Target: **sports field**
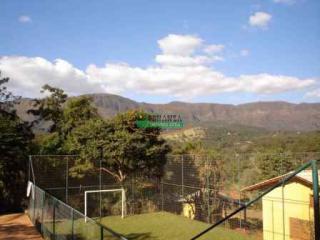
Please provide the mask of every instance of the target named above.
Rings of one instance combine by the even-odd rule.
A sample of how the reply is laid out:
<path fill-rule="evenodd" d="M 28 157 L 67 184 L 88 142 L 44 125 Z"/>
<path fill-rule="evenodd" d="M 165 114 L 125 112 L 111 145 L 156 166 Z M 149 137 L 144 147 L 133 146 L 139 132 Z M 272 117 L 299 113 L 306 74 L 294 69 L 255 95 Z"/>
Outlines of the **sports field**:
<path fill-rule="evenodd" d="M 108 228 L 130 240 L 188 240 L 208 227 L 210 225 L 199 221 L 193 220 L 177 215 L 166 212 L 157 212 L 155 213 L 143 214 L 128 216 L 123 219 L 119 216 L 112 216 L 102 218 L 100 223 Z M 84 218 L 74 220 L 73 226 L 75 239 L 87 240 L 100 239 L 101 228 L 91 220 L 85 223 Z M 255 235 L 250 236 L 242 232 L 221 227 L 218 227 L 198 239 L 202 240 L 253 240 L 257 239 Z M 67 239 L 71 238 L 72 221 L 68 220 L 59 221 L 55 226 L 55 231 L 52 227 L 52 222 L 46 222 L 44 225 L 45 232 L 51 233 L 54 232 L 61 239 Z M 120 239 L 112 236 L 107 230 L 104 230 L 103 235 L 104 235 L 103 239 Z"/>
<path fill-rule="evenodd" d="M 189 239 L 208 227 L 208 224 L 173 214 L 165 212 L 158 212 L 156 213 L 152 213 L 129 216 L 123 219 L 117 216 L 111 217 L 106 217 L 101 220 L 101 223 L 129 239 L 142 240 L 146 239 L 159 240 L 184 240 Z M 251 237 L 239 232 L 221 227 L 219 227 L 209 232 L 199 239 L 204 240 L 204 239 L 225 240 L 241 240 L 254 239 Z"/>

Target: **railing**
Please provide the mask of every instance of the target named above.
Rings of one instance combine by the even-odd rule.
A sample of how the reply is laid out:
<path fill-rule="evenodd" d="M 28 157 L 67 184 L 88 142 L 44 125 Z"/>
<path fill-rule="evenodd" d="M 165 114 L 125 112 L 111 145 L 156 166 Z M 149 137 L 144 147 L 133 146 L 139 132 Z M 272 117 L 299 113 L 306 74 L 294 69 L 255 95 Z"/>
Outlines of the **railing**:
<path fill-rule="evenodd" d="M 309 195 L 318 196 L 318 193 L 312 194 L 312 187 L 308 186 L 308 197 L 299 202 L 289 203 L 290 197 L 284 198 L 284 185 L 304 169 L 312 167 L 312 161 L 303 165 L 307 161 L 319 158 L 320 154 L 312 153 L 312 157 L 308 154 L 303 154 L 287 166 L 285 153 L 279 155 L 280 162 L 272 174 L 259 176 L 260 172 L 253 169 L 255 174 L 245 174 L 260 162 L 256 155 L 235 156 L 222 162 L 227 169 L 223 169 L 220 164 L 220 157 L 211 159 L 206 156 L 180 155 L 169 158 L 165 168 L 165 174 L 161 182 L 153 182 L 145 188 L 138 189 L 134 178 L 127 186 L 126 196 L 129 215 L 159 211 L 170 212 L 214 225 L 200 233 L 192 239 L 202 236 L 206 239 L 215 239 L 222 234 L 224 240 L 245 239 L 250 239 L 254 235 L 255 239 L 275 239 L 275 235 L 288 239 L 292 234 L 290 229 L 295 229 L 295 236 L 301 235 L 294 227 L 302 221 L 306 221 L 310 237 L 302 239 L 314 240 L 318 231 L 313 225 L 319 226 L 319 216 L 315 220 L 312 211 L 313 206 L 318 207 L 318 203 L 313 203 L 313 196 L 310 202 Z M 48 212 L 41 212 L 32 216 L 36 225 L 36 220 L 41 223 L 40 231 L 44 233 L 48 232 L 57 233 L 56 239 L 80 239 L 101 239 L 108 233 L 111 239 L 125 239 L 110 229 L 99 226 L 99 222 L 89 220 L 89 224 L 96 234 L 90 237 L 84 237 L 84 233 L 79 230 L 79 226 L 84 225 L 83 202 L 85 191 L 101 189 L 109 189 L 118 187 L 107 175 L 95 174 L 89 174 L 81 178 L 74 178 L 70 173 L 70 169 L 77 164 L 77 156 L 46 156 L 30 156 L 29 179 L 44 193 L 44 197 L 53 196 L 55 200 L 48 200 L 41 202 L 43 194 L 35 199 L 38 206 L 48 208 Z M 241 190 L 245 186 L 254 185 L 263 178 L 271 178 L 282 175 L 275 186 L 255 198 L 259 192 L 245 192 Z M 288 203 L 294 212 L 303 205 L 304 212 L 309 216 L 301 218 L 296 215 L 294 225 L 287 221 L 287 215 Z M 101 217 L 101 196 L 96 196 L 91 203 L 89 216 Z M 282 197 L 280 192 L 276 201 L 264 196 L 279 186 L 282 186 Z M 268 211 L 263 211 L 262 206 L 267 200 L 272 213 L 265 218 L 264 214 Z M 101 163 L 99 159 L 91 162 L 98 169 Z M 223 174 L 220 181 L 215 175 L 220 172 Z M 224 192 L 224 187 L 230 188 L 234 192 Z M 290 172 L 298 165 L 302 166 L 294 172 Z M 275 210 L 273 215 L 273 206 L 283 211 Z M 52 223 L 54 212 L 56 224 Z M 197 232 L 187 236 L 188 240 Z M 74 209 L 63 210 L 67 206 Z M 117 210 L 110 214 L 118 215 Z M 223 234 L 231 232 L 230 236 Z M 239 239 L 233 237 L 236 233 Z M 56 211 L 52 210 L 54 204 Z M 247 202 L 249 198 L 254 200 Z M 105 209 L 109 209 L 106 203 Z M 231 195 L 235 192 L 240 194 Z M 226 229 L 221 230 L 220 226 Z M 261 158 L 267 160 L 270 158 Z M 243 183 L 239 182 L 244 179 Z M 278 219 L 282 219 L 282 223 Z"/>
<path fill-rule="evenodd" d="M 311 160 L 300 167 L 293 172 L 294 173 L 289 174 L 267 190 L 261 194 L 229 214 L 224 218 L 212 225 L 195 236 L 190 240 L 194 240 L 199 238 L 215 228 L 219 226 L 225 222 L 233 216 L 252 205 L 258 201 L 267 194 L 279 187 L 283 186 L 299 173 L 311 166 L 312 170 L 312 174 L 313 192 L 314 219 L 314 240 L 320 240 L 320 221 L 319 216 L 320 218 L 319 207 L 319 184 L 317 164 L 317 160 Z"/>
<path fill-rule="evenodd" d="M 92 219 L 87 217 L 85 222 L 85 216 L 81 213 L 33 184 L 32 194 L 30 194 L 28 214 L 33 223 L 45 239 L 56 240 L 91 240 L 98 239 L 102 240 L 107 239 L 116 239 L 127 240 L 126 238 Z"/>

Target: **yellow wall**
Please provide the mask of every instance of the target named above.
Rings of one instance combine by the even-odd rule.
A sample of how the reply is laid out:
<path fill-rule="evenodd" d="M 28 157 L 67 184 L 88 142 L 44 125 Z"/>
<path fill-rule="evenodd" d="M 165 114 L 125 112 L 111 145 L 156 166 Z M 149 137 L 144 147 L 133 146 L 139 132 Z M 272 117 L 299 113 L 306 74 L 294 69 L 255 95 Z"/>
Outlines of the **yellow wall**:
<path fill-rule="evenodd" d="M 282 187 L 279 187 L 272 191 L 270 193 L 263 197 L 262 201 L 263 213 L 263 240 L 293 240 L 293 238 L 290 238 L 290 218 L 298 218 L 298 219 L 310 221 L 310 227 L 312 227 L 313 215 L 313 209 L 310 205 L 310 196 L 313 190 L 299 183 L 290 183 L 284 186 L 282 194 Z M 284 201 L 282 201 L 282 195 L 284 195 Z M 283 238 L 283 233 L 285 233 L 285 238 Z M 295 237 L 294 240 L 298 240 Z"/>

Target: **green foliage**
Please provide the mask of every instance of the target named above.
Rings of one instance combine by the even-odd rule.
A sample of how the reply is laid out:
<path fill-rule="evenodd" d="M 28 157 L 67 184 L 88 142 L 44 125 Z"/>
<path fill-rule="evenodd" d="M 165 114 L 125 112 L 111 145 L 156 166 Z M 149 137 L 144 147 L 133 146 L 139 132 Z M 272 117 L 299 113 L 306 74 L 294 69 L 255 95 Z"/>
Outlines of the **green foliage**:
<path fill-rule="evenodd" d="M 21 210 L 24 193 L 25 183 L 25 175 L 27 155 L 29 151 L 31 139 L 34 137 L 31 131 L 27 124 L 21 121 L 14 112 L 9 110 L 5 108 L 0 108 L 0 153 L 1 151 L 0 160 L 0 212 Z M 1 87 L 0 90 L 1 101 L 11 101 L 17 98 L 7 91 L 5 87 Z M 0 86 L 9 81 L 8 77 L 0 80 Z"/>
<path fill-rule="evenodd" d="M 42 99 L 37 99 L 34 106 L 36 109 L 29 110 L 28 113 L 30 113 L 36 116 L 38 116 L 38 119 L 34 122 L 36 123 L 42 120 L 49 121 L 51 121 L 52 124 L 49 130 L 49 132 L 53 132 L 60 128 L 61 122 L 63 118 L 63 112 L 62 107 L 65 102 L 66 102 L 67 98 L 67 96 L 62 89 L 56 88 L 46 84 L 42 88 L 41 92 L 44 93 L 49 94 L 48 96 Z"/>
<path fill-rule="evenodd" d="M 64 135 L 65 136 L 66 136 L 75 128 L 83 124 L 87 121 L 91 119 L 96 119 L 98 118 L 98 114 L 96 108 L 93 107 L 91 103 L 91 98 L 85 96 L 81 96 L 81 97 L 71 99 L 67 102 L 65 107 L 63 110 L 63 116 L 62 131 Z"/>
<path fill-rule="evenodd" d="M 314 131 L 312 132 L 284 132 L 270 133 L 255 139 L 256 144 L 252 146 L 250 150 L 261 151 L 277 151 L 284 152 L 288 151 L 293 152 L 315 152 L 320 151 L 320 131 Z"/>
<path fill-rule="evenodd" d="M 91 160 L 100 158 L 98 148 L 101 147 L 104 149 L 103 162 L 103 171 L 112 176 L 119 182 L 124 182 L 128 176 L 139 173 L 151 176 L 161 176 L 163 167 L 166 161 L 165 155 L 169 152 L 169 148 L 165 141 L 159 138 L 160 133 L 160 129 L 143 129 L 137 128 L 135 121 L 146 113 L 136 111 L 131 111 L 126 113 L 120 114 L 107 122 L 100 120 L 93 119 L 80 126 L 73 131 L 68 138 L 66 146 L 69 151 L 75 153 L 80 153 L 83 159 Z M 78 166 L 79 169 L 74 169 L 78 174 L 83 170 L 87 170 L 91 167 L 84 162 Z"/>
<path fill-rule="evenodd" d="M 74 177 L 83 177 L 88 171 L 93 169 L 92 160 L 99 159 L 100 156 L 99 147 L 104 145 L 108 143 L 109 134 L 111 134 L 111 126 L 104 121 L 100 119 L 92 119 L 87 121 L 83 124 L 73 130 L 71 134 L 67 138 L 65 144 L 65 148 L 68 153 L 78 154 L 82 157 L 76 161 L 78 161 L 73 168 L 70 169 L 70 174 Z"/>
<path fill-rule="evenodd" d="M 14 111 L 12 108 L 13 104 L 17 102 L 18 99 L 21 97 L 13 95 L 13 93 L 9 91 L 5 85 L 5 84 L 9 82 L 9 78 L 7 77 L 2 77 L 1 79 L 1 70 L 0 73 L 0 110 L 8 112 L 14 113 Z"/>
<path fill-rule="evenodd" d="M 39 148 L 35 151 L 39 154 L 63 154 L 71 151 L 68 147 L 69 136 L 74 129 L 84 124 L 91 119 L 98 119 L 97 111 L 91 104 L 91 98 L 83 96 L 78 98 L 74 98 L 66 101 L 63 90 L 49 87 L 51 94 L 44 99 L 38 101 L 40 105 L 39 109 L 31 112 L 40 117 L 38 120 L 48 120 L 54 123 L 48 134 L 43 134 L 38 136 L 35 142 Z M 57 105 L 52 104 L 57 102 Z"/>
<path fill-rule="evenodd" d="M 175 145 L 173 142 L 173 153 L 176 154 L 202 154 L 207 151 L 206 150 L 203 143 L 200 141 L 196 141 L 192 142 L 188 141 L 189 142 L 180 143 Z"/>
<path fill-rule="evenodd" d="M 89 171 L 94 170 L 90 160 L 97 160 L 100 156 L 99 148 L 104 147 L 104 152 L 103 171 L 111 175 L 121 183 L 130 175 L 137 173 L 153 176 L 161 176 L 163 167 L 166 161 L 165 154 L 169 152 L 169 148 L 165 141 L 159 138 L 160 133 L 160 129 L 141 129 L 136 126 L 136 120 L 146 117 L 146 113 L 137 111 L 132 111 L 119 115 L 112 119 L 106 122 L 99 117 L 96 110 L 91 104 L 91 99 L 88 97 L 81 97 L 72 99 L 66 102 L 66 96 L 63 91 L 46 85 L 44 89 L 49 91 L 50 95 L 38 102 L 39 108 L 34 113 L 39 116 L 41 120 L 48 120 L 52 121 L 54 127 L 50 129 L 50 133 L 37 138 L 37 143 L 41 146 L 38 152 L 42 154 L 50 154 L 69 153 L 80 154 L 81 158 L 78 162 L 75 167 L 71 169 L 71 174 L 76 177 L 81 177 Z"/>
<path fill-rule="evenodd" d="M 64 142 L 58 132 L 54 132 L 50 133 L 42 134 L 36 136 L 33 142 L 34 144 L 33 149 L 33 153 L 40 154 L 40 155 L 53 154 L 63 154 L 64 152 Z"/>
<path fill-rule="evenodd" d="M 212 150 L 215 151 L 220 158 L 218 165 L 217 172 L 221 177 L 221 182 L 224 188 L 228 190 L 236 189 L 254 184 L 260 181 L 284 174 L 293 170 L 309 159 L 317 159 L 320 155 L 320 131 L 306 132 L 274 132 L 256 128 L 251 128 L 239 125 L 213 124 L 206 123 L 201 126 L 206 127 L 205 131 L 207 136 L 203 139 L 197 141 L 189 142 L 170 141 L 174 153 L 179 154 L 206 154 Z"/>
<path fill-rule="evenodd" d="M 291 154 L 287 152 L 288 153 L 280 153 L 276 154 L 272 153 L 258 154 L 257 157 L 259 160 L 260 176 L 260 180 L 263 180 L 272 178 L 281 175 L 285 174 L 294 169 L 294 164 Z"/>

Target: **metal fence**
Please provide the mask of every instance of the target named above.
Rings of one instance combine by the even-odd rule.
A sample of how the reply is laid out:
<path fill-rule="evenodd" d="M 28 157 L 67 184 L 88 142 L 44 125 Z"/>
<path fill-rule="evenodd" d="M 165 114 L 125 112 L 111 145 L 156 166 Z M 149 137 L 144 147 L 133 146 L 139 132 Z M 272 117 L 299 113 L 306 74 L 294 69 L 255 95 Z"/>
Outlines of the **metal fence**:
<path fill-rule="evenodd" d="M 89 190 L 110 189 L 122 187 L 126 190 L 126 215 L 133 215 L 156 212 L 167 212 L 176 214 L 193 220 L 211 224 L 218 222 L 263 192 L 265 188 L 253 188 L 249 191 L 250 187 L 288 173 L 310 160 L 320 158 L 320 153 L 256 153 L 246 154 L 214 154 L 192 155 L 173 155 L 167 156 L 167 162 L 164 168 L 164 175 L 160 178 L 150 178 L 136 174 L 128 178 L 126 182 L 119 184 L 116 180 L 106 173 L 99 171 L 100 159 L 84 163 L 82 159 L 77 156 L 30 156 L 30 174 L 35 180 L 36 185 L 46 191 L 46 195 L 54 196 L 57 202 L 72 207 L 77 214 L 82 214 L 79 218 L 84 219 L 84 193 Z M 236 238 L 224 236 L 224 239 L 262 239 L 266 240 L 289 239 L 295 235 L 295 239 L 308 240 L 313 239 L 312 226 L 312 202 L 306 198 L 298 200 L 292 196 L 291 184 L 286 184 L 284 192 L 266 196 L 227 220 L 220 225 L 236 234 Z M 90 195 L 87 208 L 88 216 L 99 222 L 101 218 L 120 215 L 121 211 L 121 195 L 116 193 L 97 193 Z M 286 217 L 288 208 L 301 211 L 292 217 Z M 64 219 L 66 213 L 72 220 L 71 212 L 60 211 L 63 217 L 56 219 Z M 296 231 L 291 226 L 305 226 Z M 54 230 L 64 234 L 63 230 L 58 227 Z M 297 217 L 301 212 L 307 216 L 301 218 Z M 44 227 L 41 232 L 47 231 L 51 227 Z M 297 188 L 301 193 L 308 190 Z M 53 200 L 48 200 L 51 207 Z M 100 224 L 95 231 L 99 232 Z M 37 198 L 34 203 L 39 204 Z M 304 237 L 298 238 L 300 233 Z M 110 233 L 107 229 L 104 233 Z"/>
<path fill-rule="evenodd" d="M 319 163 L 320 159 L 316 160 L 312 160 L 302 165 L 289 173 L 283 175 L 253 186 L 247 187 L 246 190 L 260 189 L 263 183 L 265 189 L 255 197 L 237 209 L 236 209 L 222 219 L 196 235 L 191 240 L 204 239 L 201 237 L 219 232 L 219 225 L 226 223 L 243 211 L 245 216 L 249 208 L 262 204 L 262 210 L 261 227 L 252 226 L 251 230 L 253 234 L 251 234 L 252 239 L 275 240 L 316 240 L 320 239 L 320 222 L 319 199 Z M 235 239 L 229 236 L 224 236 L 224 239 L 229 240 Z M 246 223 L 251 223 L 245 218 Z"/>
<path fill-rule="evenodd" d="M 90 240 L 97 239 L 103 240 L 108 239 L 117 239 L 126 240 L 126 238 L 90 218 L 86 218 L 83 214 L 35 185 L 33 184 L 29 201 L 29 205 L 28 212 L 30 219 L 45 239 L 62 240 Z"/>

